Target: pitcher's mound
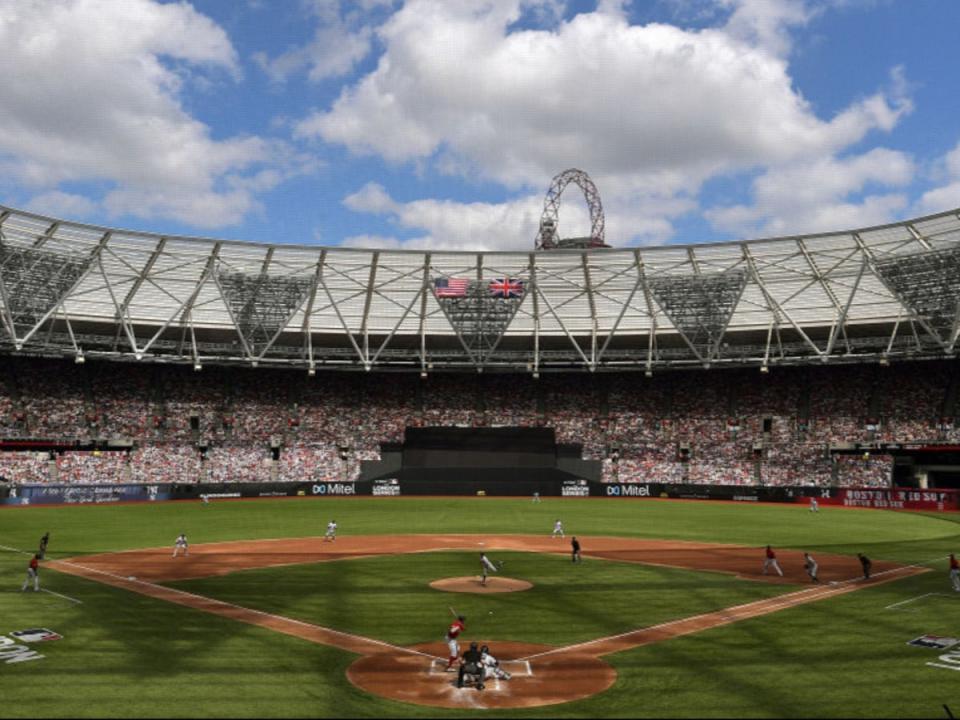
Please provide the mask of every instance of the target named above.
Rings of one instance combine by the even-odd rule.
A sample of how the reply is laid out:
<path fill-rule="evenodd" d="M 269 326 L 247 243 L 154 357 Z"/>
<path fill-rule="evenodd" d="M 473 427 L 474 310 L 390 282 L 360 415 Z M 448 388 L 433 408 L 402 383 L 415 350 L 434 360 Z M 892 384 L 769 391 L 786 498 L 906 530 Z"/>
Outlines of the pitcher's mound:
<path fill-rule="evenodd" d="M 527 590 L 533 587 L 532 583 L 524 580 L 502 577 L 488 577 L 485 585 L 481 585 L 479 576 L 467 576 L 469 577 L 446 578 L 433 581 L 428 585 L 435 589 L 448 592 L 475 593 L 485 594 L 514 592 Z"/>

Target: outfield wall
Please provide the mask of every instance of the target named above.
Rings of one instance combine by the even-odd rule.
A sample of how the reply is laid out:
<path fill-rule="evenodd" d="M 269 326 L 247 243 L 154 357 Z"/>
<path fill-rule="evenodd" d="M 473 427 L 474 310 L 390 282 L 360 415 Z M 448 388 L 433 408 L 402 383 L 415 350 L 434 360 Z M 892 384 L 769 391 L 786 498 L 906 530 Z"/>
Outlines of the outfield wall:
<path fill-rule="evenodd" d="M 101 504 L 124 502 L 154 502 L 170 500 L 196 500 L 205 495 L 212 499 L 225 498 L 380 496 L 530 496 L 536 491 L 543 497 L 602 497 L 610 499 L 632 499 L 659 498 L 808 504 L 815 497 L 820 505 L 907 510 L 960 511 L 960 490 L 923 490 L 912 488 L 843 488 L 680 485 L 652 483 L 598 483 L 580 479 L 523 483 L 456 483 L 425 480 L 418 482 L 389 478 L 371 481 L 345 482 L 297 482 L 275 483 L 50 485 L 0 486 L 0 505 Z"/>

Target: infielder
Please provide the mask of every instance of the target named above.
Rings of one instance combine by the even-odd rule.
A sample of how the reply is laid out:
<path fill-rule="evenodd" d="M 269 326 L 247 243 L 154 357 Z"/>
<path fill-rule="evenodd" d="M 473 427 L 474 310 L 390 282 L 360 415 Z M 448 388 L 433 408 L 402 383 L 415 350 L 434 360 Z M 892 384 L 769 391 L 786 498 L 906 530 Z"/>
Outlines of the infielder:
<path fill-rule="evenodd" d="M 38 566 L 40 557 L 38 552 L 32 556 L 27 568 L 27 576 L 21 588 L 21 592 L 27 590 L 31 580 L 33 580 L 34 592 L 39 591 L 39 570 Z"/>
<path fill-rule="evenodd" d="M 324 541 L 335 541 L 335 537 L 337 528 L 337 524 L 335 520 L 331 520 L 327 525 Z"/>
<path fill-rule="evenodd" d="M 484 680 L 493 679 L 511 680 L 511 674 L 500 668 L 498 660 L 490 654 L 487 644 L 480 647 L 481 659 L 481 665 L 484 671 Z"/>
<path fill-rule="evenodd" d="M 541 502 L 540 493 L 537 491 L 535 491 L 532 496 L 532 502 L 535 503 L 539 503 Z"/>
<path fill-rule="evenodd" d="M 561 520 L 557 519 L 554 525 L 553 533 L 552 534 L 552 539 L 557 537 L 564 538 L 565 536 L 563 526 Z"/>
<path fill-rule="evenodd" d="M 205 493 L 200 496 L 202 501 L 203 506 L 204 505 L 209 505 L 209 495 Z"/>
<path fill-rule="evenodd" d="M 455 620 L 449 627 L 446 634 L 446 639 L 448 646 L 448 664 L 444 671 L 457 671 L 456 665 L 459 657 L 460 648 L 458 638 L 461 632 L 465 630 L 465 616 L 459 614 Z"/>
<path fill-rule="evenodd" d="M 949 557 L 950 567 L 949 575 L 953 588 L 956 592 L 960 592 L 960 563 L 952 552 Z"/>
<path fill-rule="evenodd" d="M 495 573 L 499 571 L 499 568 L 483 553 L 480 554 L 481 572 L 481 585 L 485 587 L 488 573 Z"/>
<path fill-rule="evenodd" d="M 809 553 L 804 553 L 804 567 L 807 573 L 813 582 L 818 583 L 820 582 L 818 578 L 818 565 Z"/>
<path fill-rule="evenodd" d="M 187 556 L 189 553 L 187 540 L 185 534 L 181 533 L 176 539 L 173 551 L 172 557 L 177 557 L 180 550 L 182 549 L 184 556 Z"/>
<path fill-rule="evenodd" d="M 775 569 L 779 576 L 783 577 L 783 573 L 778 563 L 775 552 L 772 549 L 770 545 L 767 545 L 765 552 L 766 557 L 765 558 L 762 569 L 762 574 L 766 575 L 769 567 L 773 567 Z"/>

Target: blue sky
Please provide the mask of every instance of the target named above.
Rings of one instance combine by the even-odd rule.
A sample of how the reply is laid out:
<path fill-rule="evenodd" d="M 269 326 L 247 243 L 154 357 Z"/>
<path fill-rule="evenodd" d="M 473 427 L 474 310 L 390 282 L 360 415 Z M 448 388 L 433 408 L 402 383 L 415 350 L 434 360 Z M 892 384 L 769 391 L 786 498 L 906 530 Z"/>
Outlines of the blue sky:
<path fill-rule="evenodd" d="M 494 250 L 532 248 L 545 194 L 553 175 L 573 166 L 590 173 L 603 198 L 608 242 L 615 246 L 700 242 L 818 232 L 884 223 L 960 207 L 960 95 L 958 91 L 960 3 L 953 0 L 201 0 L 171 3 L 152 0 L 0 0 L 0 67 L 6 86 L 0 101 L 0 203 L 72 220 L 173 234 L 330 245 Z M 570 185 L 560 211 L 561 236 L 585 235 L 590 226 L 582 196 Z"/>

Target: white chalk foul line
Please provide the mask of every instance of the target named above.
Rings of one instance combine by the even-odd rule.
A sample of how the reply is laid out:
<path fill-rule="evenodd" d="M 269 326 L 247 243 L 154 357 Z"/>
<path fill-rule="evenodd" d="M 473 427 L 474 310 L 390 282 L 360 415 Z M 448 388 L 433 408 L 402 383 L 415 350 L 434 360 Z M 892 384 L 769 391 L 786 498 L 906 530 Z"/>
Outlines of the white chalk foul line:
<path fill-rule="evenodd" d="M 64 595 L 47 589 L 41 588 L 41 591 L 64 599 L 76 604 L 82 604 L 81 600 Z"/>
<path fill-rule="evenodd" d="M 861 582 L 864 579 L 859 577 L 835 582 L 828 585 L 819 585 L 765 599 L 753 601 L 700 614 L 668 621 L 650 626 L 639 628 L 603 638 L 599 638 L 534 654 L 523 658 L 528 661 L 540 657 L 567 652 L 579 648 L 620 639 L 637 633 L 655 630 L 674 625 L 678 625 L 702 618 L 730 612 L 759 604 L 774 608 L 770 612 L 795 606 L 792 600 L 798 596 L 813 597 L 811 601 L 839 594 L 838 586 Z M 900 573 L 906 570 L 922 567 L 926 564 L 943 558 L 937 559 L 900 567 L 874 574 L 872 577 Z"/>
<path fill-rule="evenodd" d="M 242 606 L 178 589 L 159 585 L 150 582 L 114 574 L 97 568 L 93 568 L 62 560 L 56 562 L 71 567 L 75 567 L 85 571 L 103 575 L 127 583 L 137 584 L 152 588 L 162 592 L 189 597 L 254 614 L 288 623 L 326 632 L 331 634 L 380 646 L 403 653 L 436 658 L 428 653 L 398 646 L 379 640 L 360 636 L 275 614 Z M 155 595 L 149 595 L 158 599 L 163 599 Z"/>

